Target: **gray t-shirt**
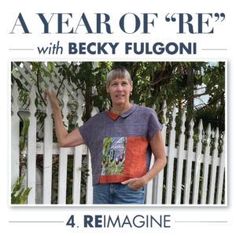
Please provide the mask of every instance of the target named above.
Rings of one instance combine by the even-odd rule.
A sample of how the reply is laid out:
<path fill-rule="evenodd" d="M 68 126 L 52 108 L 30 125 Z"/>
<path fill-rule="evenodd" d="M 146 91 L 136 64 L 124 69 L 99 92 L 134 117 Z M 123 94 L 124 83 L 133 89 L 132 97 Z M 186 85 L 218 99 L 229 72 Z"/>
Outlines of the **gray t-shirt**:
<path fill-rule="evenodd" d="M 154 134 L 162 129 L 162 125 L 160 123 L 154 110 L 150 108 L 139 106 L 134 104 L 128 111 L 119 116 L 108 111 L 102 112 L 89 119 L 85 124 L 78 128 L 84 140 L 90 151 L 92 160 L 91 159 L 92 166 L 93 184 L 104 183 L 119 183 L 130 178 L 141 177 L 148 171 L 151 157 L 151 151 L 149 143 Z"/>

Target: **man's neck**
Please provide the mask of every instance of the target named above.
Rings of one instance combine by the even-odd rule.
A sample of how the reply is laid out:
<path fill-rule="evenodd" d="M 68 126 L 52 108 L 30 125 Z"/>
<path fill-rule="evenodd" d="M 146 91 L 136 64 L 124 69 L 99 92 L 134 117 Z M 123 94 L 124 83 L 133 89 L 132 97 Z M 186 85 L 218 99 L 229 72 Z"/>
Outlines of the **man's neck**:
<path fill-rule="evenodd" d="M 110 111 L 113 113 L 118 114 L 116 115 L 120 115 L 128 111 L 132 106 L 132 104 L 130 103 L 126 104 L 122 105 L 124 106 L 112 106 Z"/>

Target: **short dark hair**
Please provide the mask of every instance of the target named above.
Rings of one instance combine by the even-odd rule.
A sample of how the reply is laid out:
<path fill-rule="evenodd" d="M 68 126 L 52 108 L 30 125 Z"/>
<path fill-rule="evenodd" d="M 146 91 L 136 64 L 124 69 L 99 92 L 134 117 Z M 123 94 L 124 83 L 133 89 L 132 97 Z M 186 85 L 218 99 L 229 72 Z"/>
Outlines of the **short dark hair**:
<path fill-rule="evenodd" d="M 114 79 L 119 78 L 124 78 L 128 79 L 131 85 L 133 84 L 130 74 L 127 70 L 127 69 L 123 67 L 119 67 L 117 68 L 116 68 L 110 71 L 107 75 L 106 86 L 109 86 L 111 81 Z"/>

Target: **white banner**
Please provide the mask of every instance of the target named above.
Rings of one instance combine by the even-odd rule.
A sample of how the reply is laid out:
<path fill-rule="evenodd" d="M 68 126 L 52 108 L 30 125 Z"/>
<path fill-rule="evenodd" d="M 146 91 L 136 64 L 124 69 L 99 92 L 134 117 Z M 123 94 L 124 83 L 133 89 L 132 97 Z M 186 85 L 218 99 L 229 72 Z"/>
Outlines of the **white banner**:
<path fill-rule="evenodd" d="M 235 177 L 235 153 L 234 148 L 235 115 L 233 106 L 235 97 L 235 71 L 236 65 L 234 36 L 235 32 L 232 1 L 221 1 L 217 2 L 201 0 L 195 1 L 187 1 L 183 0 L 175 1 L 132 0 L 108 1 L 104 0 L 94 1 L 90 0 L 84 1 L 79 0 L 63 1 L 23 1 L 7 0 L 1 8 L 1 79 L 0 93 L 1 97 L 1 143 L 2 155 L 0 189 L 1 221 L 0 234 L 17 235 L 48 235 L 52 234 L 63 235 L 118 235 L 122 234 L 139 235 L 206 235 L 210 234 L 219 235 L 232 235 L 235 223 L 235 185 L 233 181 Z M 11 140 L 11 64 L 15 61 L 68 61 L 214 61 L 227 61 L 226 86 L 226 174 L 225 196 L 227 204 L 222 206 L 193 205 L 129 206 L 55 205 L 33 205 L 15 206 L 11 205 Z"/>

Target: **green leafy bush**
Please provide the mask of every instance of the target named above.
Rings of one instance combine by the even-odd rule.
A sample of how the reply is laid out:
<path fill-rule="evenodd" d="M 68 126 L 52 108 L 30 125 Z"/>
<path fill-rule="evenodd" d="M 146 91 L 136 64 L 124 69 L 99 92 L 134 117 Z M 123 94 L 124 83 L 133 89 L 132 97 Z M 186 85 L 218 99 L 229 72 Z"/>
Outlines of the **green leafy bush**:
<path fill-rule="evenodd" d="M 28 196 L 31 190 L 31 188 L 23 186 L 24 178 L 26 176 L 20 176 L 16 181 L 13 187 L 11 194 L 11 204 L 26 204 L 27 202 Z"/>

